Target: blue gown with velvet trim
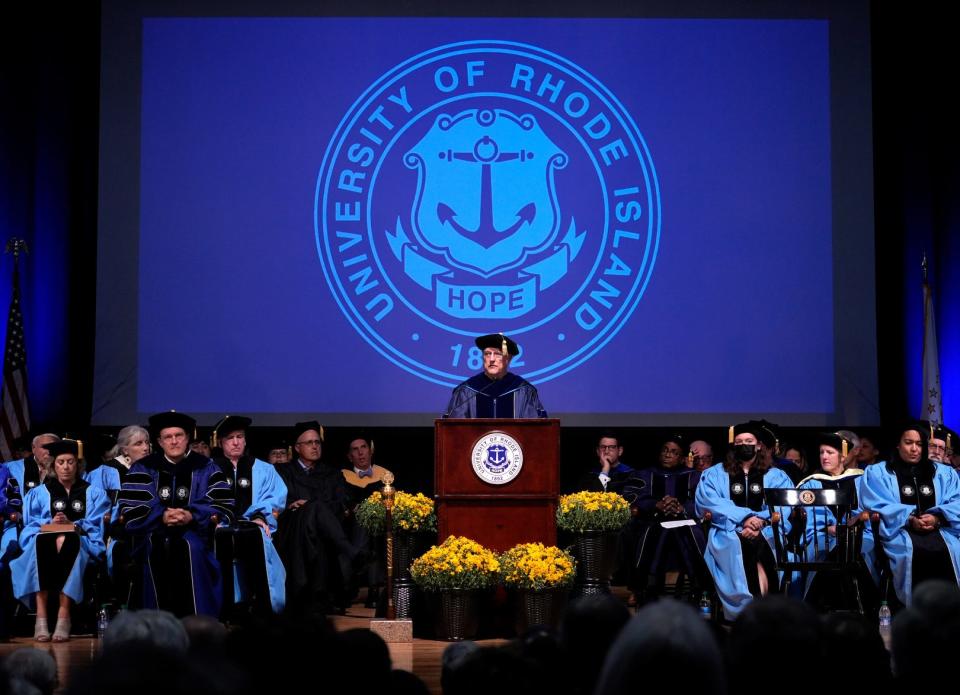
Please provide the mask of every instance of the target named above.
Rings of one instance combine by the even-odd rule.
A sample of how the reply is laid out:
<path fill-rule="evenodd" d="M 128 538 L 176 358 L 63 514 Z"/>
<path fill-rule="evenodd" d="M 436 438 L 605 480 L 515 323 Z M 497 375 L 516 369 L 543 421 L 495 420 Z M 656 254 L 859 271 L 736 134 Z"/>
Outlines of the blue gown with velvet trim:
<path fill-rule="evenodd" d="M 80 549 L 61 592 L 77 603 L 83 599 L 83 576 L 88 564 L 103 556 L 105 549 L 103 541 L 103 519 L 109 508 L 109 501 L 101 489 L 80 480 L 71 488 L 68 506 L 77 504 L 82 501 L 82 507 L 64 511 L 80 531 Z M 42 525 L 52 523 L 53 518 L 51 488 L 58 487 L 48 483 L 33 489 L 24 499 L 24 527 L 19 540 L 23 553 L 11 563 L 14 595 L 28 606 L 32 605 L 34 596 L 40 589 L 36 544 Z"/>
<path fill-rule="evenodd" d="M 931 507 L 921 502 L 909 504 L 902 501 L 898 477 L 888 464 L 879 462 L 868 467 L 862 477 L 861 500 L 862 506 L 880 515 L 879 538 L 890 564 L 893 585 L 898 599 L 908 606 L 912 598 L 913 588 L 913 542 L 907 527 L 909 517 L 917 513 L 920 506 L 924 513 L 939 514 L 943 519 L 943 524 L 937 533 L 941 536 L 949 554 L 954 573 L 954 582 L 960 575 L 960 477 L 951 467 L 938 463 L 933 463 L 934 468 L 932 480 L 935 502 Z"/>
<path fill-rule="evenodd" d="M 696 513 L 700 518 L 708 511 L 713 514 L 707 540 L 705 559 L 715 584 L 726 618 L 732 620 L 753 600 L 743 562 L 743 553 L 738 532 L 743 529 L 743 523 L 752 515 L 769 522 L 771 513 L 764 500 L 762 490 L 754 491 L 757 509 L 735 505 L 730 492 L 730 478 L 722 463 L 717 463 L 703 472 L 696 490 Z M 793 484 L 788 475 L 778 468 L 771 468 L 762 477 L 762 488 L 793 488 Z M 768 524 L 762 531 L 763 537 L 773 550 L 772 528 Z M 783 527 L 786 533 L 789 529 L 789 522 L 784 514 Z M 769 577 L 770 582 L 775 582 L 777 577 Z"/>
<path fill-rule="evenodd" d="M 231 482 L 239 488 L 251 486 L 250 503 L 244 510 L 235 509 L 236 518 L 245 520 L 262 519 L 270 528 L 271 536 L 268 537 L 264 529 L 260 529 L 271 607 L 275 613 L 280 613 L 285 605 L 285 590 L 286 572 L 272 539 L 277 529 L 277 518 L 273 513 L 282 511 L 286 508 L 287 487 L 273 466 L 259 459 L 254 459 L 252 465 L 252 481 L 241 477 Z M 234 573 L 234 600 L 238 602 L 247 600 L 249 591 L 238 573 Z M 237 489 L 235 502 L 239 505 L 244 493 Z M 242 562 L 242 558 L 237 558 L 237 562 Z"/>
<path fill-rule="evenodd" d="M 213 531 L 216 523 L 232 523 L 234 518 L 232 492 L 224 474 L 212 461 L 194 452 L 190 452 L 183 460 L 176 464 L 171 463 L 162 453 L 154 453 L 134 463 L 121 486 L 117 504 L 117 511 L 131 540 L 131 555 L 142 568 L 142 595 L 140 608 L 171 609 L 160 597 L 171 587 L 163 587 L 159 593 L 151 558 L 160 544 L 183 541 L 187 544 L 190 566 L 181 569 L 189 573 L 193 613 L 219 617 L 222 598 L 220 569 L 213 550 Z M 185 508 L 191 513 L 192 519 L 187 526 L 168 526 L 163 523 L 163 513 L 170 508 Z"/>
<path fill-rule="evenodd" d="M 32 489 L 41 485 L 43 481 L 40 479 L 38 466 L 31 456 L 29 460 L 30 464 L 28 468 L 25 459 L 20 459 L 7 462 L 1 465 L 12 473 L 16 479 L 22 496 L 26 496 Z"/>

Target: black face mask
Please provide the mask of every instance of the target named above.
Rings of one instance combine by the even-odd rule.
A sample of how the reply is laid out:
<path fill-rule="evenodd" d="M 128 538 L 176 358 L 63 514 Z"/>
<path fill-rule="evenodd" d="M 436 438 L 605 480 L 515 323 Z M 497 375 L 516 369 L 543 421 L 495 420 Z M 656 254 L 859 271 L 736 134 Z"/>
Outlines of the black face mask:
<path fill-rule="evenodd" d="M 738 444 L 740 445 L 735 445 L 733 449 L 736 460 L 743 462 L 749 461 L 755 457 L 757 449 L 756 444 Z"/>

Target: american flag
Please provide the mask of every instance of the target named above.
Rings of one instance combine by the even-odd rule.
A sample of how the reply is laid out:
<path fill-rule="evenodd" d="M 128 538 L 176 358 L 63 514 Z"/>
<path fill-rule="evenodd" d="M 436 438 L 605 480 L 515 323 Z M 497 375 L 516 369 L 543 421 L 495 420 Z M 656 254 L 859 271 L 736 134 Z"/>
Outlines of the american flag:
<path fill-rule="evenodd" d="M 943 421 L 942 397 L 934 309 L 931 288 L 925 280 L 923 284 L 924 314 L 924 330 L 922 378 L 923 382 L 923 411 L 920 419 L 928 420 L 932 427 L 940 425 Z"/>
<path fill-rule="evenodd" d="M 28 432 L 30 427 L 30 421 L 27 386 L 26 354 L 20 300 L 18 258 L 20 251 L 25 249 L 25 243 L 19 240 L 11 240 L 7 246 L 8 252 L 12 250 L 14 255 L 13 284 L 7 327 L 7 335 L 3 367 L 2 406 L 0 413 L 0 460 L 6 461 L 13 459 L 13 445 L 15 440 Z"/>

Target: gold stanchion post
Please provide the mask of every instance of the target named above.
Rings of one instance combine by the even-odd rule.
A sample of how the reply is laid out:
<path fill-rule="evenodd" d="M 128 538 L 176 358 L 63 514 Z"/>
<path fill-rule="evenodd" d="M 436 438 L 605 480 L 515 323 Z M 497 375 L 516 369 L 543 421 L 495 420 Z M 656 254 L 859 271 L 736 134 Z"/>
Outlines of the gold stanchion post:
<path fill-rule="evenodd" d="M 382 620 L 375 619 L 371 621 L 370 629 L 381 637 L 387 642 L 413 642 L 413 632 L 412 621 L 408 619 L 397 620 L 393 591 L 393 570 L 394 566 L 393 547 L 393 534 L 392 513 L 396 491 L 392 485 L 395 477 L 390 473 L 383 475 L 384 488 L 381 492 L 386 513 L 385 521 L 386 547 L 386 584 L 387 604 L 386 619 Z"/>

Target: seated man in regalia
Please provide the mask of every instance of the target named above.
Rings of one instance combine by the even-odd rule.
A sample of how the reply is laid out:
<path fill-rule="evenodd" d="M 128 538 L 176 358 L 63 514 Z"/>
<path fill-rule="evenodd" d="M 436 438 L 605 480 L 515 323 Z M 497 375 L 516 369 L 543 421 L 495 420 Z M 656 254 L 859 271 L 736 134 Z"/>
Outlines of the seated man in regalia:
<path fill-rule="evenodd" d="M 663 443 L 657 464 L 634 473 L 625 484 L 624 495 L 631 504 L 633 515 L 631 529 L 636 539 L 632 588 L 639 604 L 658 597 L 664 590 L 664 578 L 667 572 L 682 571 L 701 590 L 711 588 L 702 559 L 706 543 L 703 531 L 696 517 L 694 498 L 701 473 L 684 465 L 684 452 L 682 438 L 672 434 Z"/>

